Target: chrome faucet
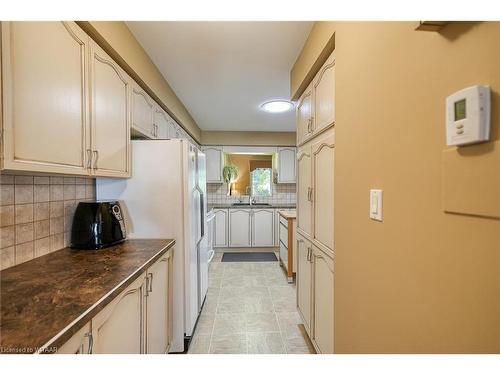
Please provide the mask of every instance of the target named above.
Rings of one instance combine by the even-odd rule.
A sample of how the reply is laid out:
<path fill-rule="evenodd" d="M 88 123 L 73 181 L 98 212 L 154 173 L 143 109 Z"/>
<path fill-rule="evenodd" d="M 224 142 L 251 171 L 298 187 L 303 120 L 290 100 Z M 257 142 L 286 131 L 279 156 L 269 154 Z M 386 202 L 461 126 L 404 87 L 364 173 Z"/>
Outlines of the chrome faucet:
<path fill-rule="evenodd" d="M 255 200 L 255 198 L 252 198 L 251 188 L 252 187 L 248 186 L 246 188 L 246 195 L 248 195 L 249 199 L 249 204 L 250 206 L 256 203 Z"/>

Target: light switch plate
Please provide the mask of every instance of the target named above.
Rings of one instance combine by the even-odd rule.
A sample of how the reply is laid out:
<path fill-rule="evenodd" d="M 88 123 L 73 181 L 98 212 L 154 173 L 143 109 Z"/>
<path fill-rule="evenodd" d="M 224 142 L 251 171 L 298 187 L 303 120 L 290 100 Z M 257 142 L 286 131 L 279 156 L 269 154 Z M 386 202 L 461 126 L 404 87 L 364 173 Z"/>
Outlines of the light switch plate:
<path fill-rule="evenodd" d="M 382 221 L 382 190 L 378 189 L 371 189 L 370 192 L 370 198 L 369 217 L 374 220 L 381 221 Z"/>

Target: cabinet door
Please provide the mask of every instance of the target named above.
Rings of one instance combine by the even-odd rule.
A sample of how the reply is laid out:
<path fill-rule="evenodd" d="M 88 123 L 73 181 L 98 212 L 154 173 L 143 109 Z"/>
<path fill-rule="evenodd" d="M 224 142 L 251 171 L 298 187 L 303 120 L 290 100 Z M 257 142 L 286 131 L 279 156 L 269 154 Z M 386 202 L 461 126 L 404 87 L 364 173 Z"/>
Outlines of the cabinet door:
<path fill-rule="evenodd" d="M 313 341 L 322 354 L 333 353 L 334 349 L 333 345 L 334 341 L 334 269 L 333 260 L 327 254 L 313 246 L 313 273 L 314 277 L 313 286 L 314 293 L 313 316 L 314 314 L 313 323 L 314 327 L 312 337 Z"/>
<path fill-rule="evenodd" d="M 92 174 L 97 176 L 120 177 L 127 177 L 131 176 L 130 160 L 131 152 L 130 129 L 130 92 L 131 80 L 125 72 L 95 43 L 91 41 L 91 102 L 92 124 L 91 129 L 92 161 L 91 166 Z"/>
<path fill-rule="evenodd" d="M 311 134 L 312 128 L 312 85 L 309 85 L 299 99 L 297 106 L 297 145 L 304 143 Z"/>
<path fill-rule="evenodd" d="M 147 270 L 146 295 L 146 353 L 153 354 L 160 354 L 167 353 L 169 348 L 172 329 L 172 275 L 171 268 L 172 266 L 170 252 L 164 256 Z"/>
<path fill-rule="evenodd" d="M 297 292 L 297 303 L 298 311 L 304 323 L 305 328 L 310 336 L 311 329 L 311 313 L 312 305 L 311 307 L 312 298 L 311 300 L 312 290 L 312 265 L 311 261 L 312 253 L 312 245 L 301 235 L 297 234 L 297 239 L 296 243 L 297 249 L 297 270 L 296 274 Z"/>
<path fill-rule="evenodd" d="M 173 126 L 173 137 L 171 138 L 179 139 L 177 138 L 182 138 L 181 130 L 179 126 L 174 121 Z"/>
<path fill-rule="evenodd" d="M 229 247 L 247 247 L 251 246 L 251 210 L 245 209 L 229 209 Z"/>
<path fill-rule="evenodd" d="M 279 227 L 280 227 L 279 223 L 280 217 L 279 213 L 279 209 L 275 209 L 274 212 L 274 246 L 277 247 L 279 246 Z"/>
<path fill-rule="evenodd" d="M 228 247 L 228 210 L 214 210 L 215 217 L 214 220 L 215 221 L 213 239 L 214 247 Z"/>
<path fill-rule="evenodd" d="M 335 118 L 335 52 L 331 55 L 320 70 L 313 81 L 313 99 L 314 107 L 313 128 L 313 132 L 317 133 L 326 128 L 334 124 Z"/>
<path fill-rule="evenodd" d="M 202 148 L 206 156 L 206 163 L 207 183 L 222 183 L 223 181 L 222 173 L 223 165 L 223 153 L 221 147 L 211 146 Z"/>
<path fill-rule="evenodd" d="M 168 123 L 168 138 L 171 139 L 175 139 L 176 137 L 176 130 L 175 123 L 173 119 L 170 119 Z"/>
<path fill-rule="evenodd" d="M 4 144 L 3 169 L 83 175 L 88 175 L 87 161 L 90 138 L 90 126 L 88 106 L 88 37 L 74 22 L 3 22 L 2 26 L 2 79 Z"/>
<path fill-rule="evenodd" d="M 288 148 L 278 148 L 278 183 L 296 183 L 296 147 L 290 147 Z"/>
<path fill-rule="evenodd" d="M 153 124 L 153 102 L 147 93 L 134 82 L 132 89 L 132 126 L 137 130 L 147 137 L 151 138 L 155 138 L 155 128 Z"/>
<path fill-rule="evenodd" d="M 274 222 L 274 210 L 264 209 L 255 209 L 251 211 L 252 221 L 252 246 L 257 247 L 274 247 L 274 232 L 273 228 Z"/>
<path fill-rule="evenodd" d="M 143 343 L 144 320 L 143 317 L 144 285 L 145 275 L 141 275 L 138 279 L 102 310 L 92 321 L 92 333 L 94 341 L 94 346 L 93 353 L 102 354 L 139 354 L 144 352 Z"/>
<path fill-rule="evenodd" d="M 90 322 L 85 325 L 57 350 L 57 354 L 91 354 L 92 346 L 90 345 L 91 339 L 91 327 Z"/>
<path fill-rule="evenodd" d="M 312 202 L 311 185 L 312 181 L 311 168 L 311 148 L 309 144 L 304 146 L 300 147 L 297 156 L 297 167 L 298 171 L 297 182 L 297 226 L 306 236 L 310 237 L 312 230 Z"/>
<path fill-rule="evenodd" d="M 334 129 L 331 129 L 320 136 L 314 142 L 312 146 L 312 167 L 313 189 L 312 193 L 313 207 L 313 232 L 312 237 L 316 245 L 326 247 L 332 252 L 334 248 L 334 152 L 335 148 Z"/>
<path fill-rule="evenodd" d="M 156 105 L 154 112 L 154 123 L 156 127 L 156 139 L 170 139 L 170 119 L 167 113 L 160 107 Z"/>

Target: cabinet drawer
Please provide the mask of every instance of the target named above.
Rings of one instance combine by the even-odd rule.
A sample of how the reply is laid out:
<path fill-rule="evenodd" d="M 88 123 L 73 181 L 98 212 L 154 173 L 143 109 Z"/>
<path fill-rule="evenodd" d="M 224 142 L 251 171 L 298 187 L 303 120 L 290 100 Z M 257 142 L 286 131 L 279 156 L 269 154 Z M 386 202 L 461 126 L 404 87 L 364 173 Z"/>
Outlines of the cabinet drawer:
<path fill-rule="evenodd" d="M 279 232 L 280 242 L 281 242 L 286 245 L 287 249 L 289 247 L 288 240 L 288 228 L 283 225 L 284 224 L 280 222 L 280 228 Z"/>

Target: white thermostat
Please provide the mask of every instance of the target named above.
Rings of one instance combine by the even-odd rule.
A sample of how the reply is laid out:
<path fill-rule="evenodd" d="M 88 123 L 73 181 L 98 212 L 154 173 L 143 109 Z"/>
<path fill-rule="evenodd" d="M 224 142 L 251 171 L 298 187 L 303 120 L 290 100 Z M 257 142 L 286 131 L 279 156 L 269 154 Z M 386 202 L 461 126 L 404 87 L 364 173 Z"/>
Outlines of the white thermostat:
<path fill-rule="evenodd" d="M 477 85 L 459 91 L 451 95 L 446 98 L 446 127 L 447 145 L 464 145 L 488 141 L 490 136 L 490 87 Z"/>

